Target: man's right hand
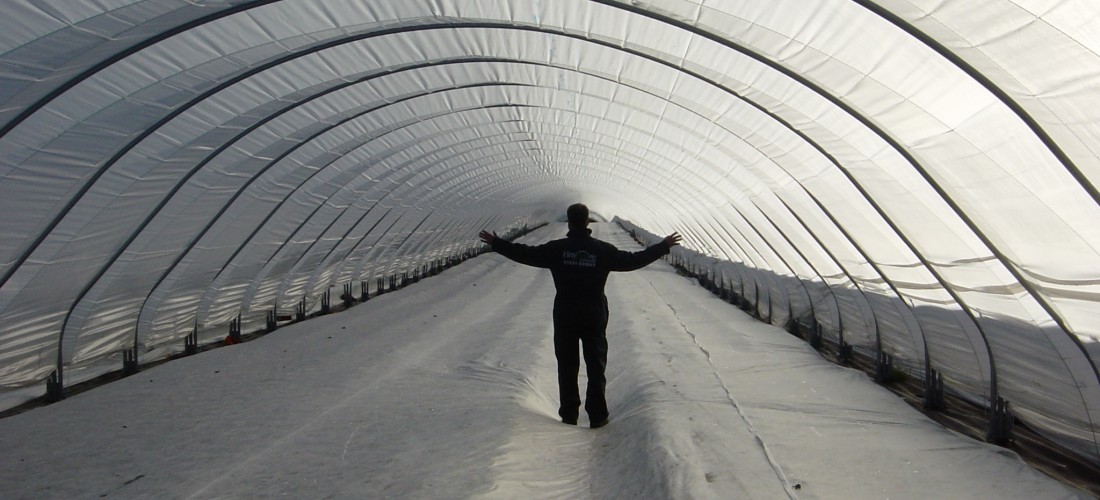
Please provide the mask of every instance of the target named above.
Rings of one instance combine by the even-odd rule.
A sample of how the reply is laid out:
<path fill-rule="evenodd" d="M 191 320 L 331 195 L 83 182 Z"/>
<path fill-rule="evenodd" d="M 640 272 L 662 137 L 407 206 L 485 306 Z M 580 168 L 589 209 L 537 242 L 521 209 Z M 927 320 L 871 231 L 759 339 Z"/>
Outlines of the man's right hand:
<path fill-rule="evenodd" d="M 672 247 L 678 245 L 682 238 L 678 233 L 679 232 L 675 232 L 663 239 L 663 243 L 664 243 L 671 248 Z"/>
<path fill-rule="evenodd" d="M 487 244 L 492 245 L 493 241 L 497 238 L 496 234 L 484 230 L 479 233 L 480 240 Z"/>

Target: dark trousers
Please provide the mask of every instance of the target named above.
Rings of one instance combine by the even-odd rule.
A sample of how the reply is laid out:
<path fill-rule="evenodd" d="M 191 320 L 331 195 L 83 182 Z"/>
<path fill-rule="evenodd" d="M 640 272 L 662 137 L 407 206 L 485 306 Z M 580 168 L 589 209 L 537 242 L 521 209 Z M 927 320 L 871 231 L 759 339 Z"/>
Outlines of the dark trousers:
<path fill-rule="evenodd" d="M 558 367 L 558 378 L 560 401 L 559 415 L 565 421 L 576 422 L 581 402 L 578 387 L 578 379 L 581 351 L 578 346 L 582 345 L 588 380 L 585 403 L 585 409 L 592 422 L 600 422 L 609 416 L 605 395 L 606 379 L 605 375 L 608 345 L 606 337 L 607 315 L 606 303 L 601 303 L 598 308 L 593 308 L 591 304 L 584 308 L 555 307 L 554 316 L 554 339 L 555 351 Z"/>

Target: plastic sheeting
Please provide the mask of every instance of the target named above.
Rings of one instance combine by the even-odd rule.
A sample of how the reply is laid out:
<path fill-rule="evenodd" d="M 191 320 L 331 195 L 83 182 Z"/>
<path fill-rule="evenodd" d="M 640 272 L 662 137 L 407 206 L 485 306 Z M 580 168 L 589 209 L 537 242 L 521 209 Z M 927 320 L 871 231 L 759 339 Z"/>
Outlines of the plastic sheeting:
<path fill-rule="evenodd" d="M 180 350 L 188 334 L 223 332 L 229 322 L 259 325 L 268 314 L 315 308 L 330 291 L 418 270 L 477 248 L 473 235 L 483 227 L 507 231 L 557 218 L 566 204 L 579 200 L 653 234 L 681 230 L 691 257 L 770 312 L 772 322 L 812 321 L 837 340 L 942 374 L 949 388 L 980 402 L 1008 401 L 1013 414 L 1083 456 L 1099 461 L 1100 252 L 1099 155 L 1100 6 L 1083 1 L 621 1 L 610 0 L 516 1 L 99 1 L 9 1 L 0 35 L 0 315 L 0 382 L 7 407 L 55 380 L 60 388 L 118 367 L 124 352 L 144 363 Z"/>

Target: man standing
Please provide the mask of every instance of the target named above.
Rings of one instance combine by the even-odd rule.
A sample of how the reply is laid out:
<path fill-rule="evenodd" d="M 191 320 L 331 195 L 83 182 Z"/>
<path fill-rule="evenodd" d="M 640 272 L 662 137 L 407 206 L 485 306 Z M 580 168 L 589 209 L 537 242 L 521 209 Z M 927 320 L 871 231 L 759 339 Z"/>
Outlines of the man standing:
<path fill-rule="evenodd" d="M 553 309 L 554 343 L 557 362 L 560 399 L 559 415 L 565 424 L 577 425 L 580 401 L 577 382 L 580 360 L 579 342 L 582 346 L 589 380 L 584 407 L 590 418 L 592 429 L 607 425 L 609 414 L 605 398 L 607 345 L 606 332 L 608 309 L 604 288 L 609 273 L 613 271 L 630 271 L 642 268 L 670 252 L 670 248 L 680 243 L 681 237 L 676 232 L 640 252 L 626 252 L 593 237 L 588 227 L 589 213 L 587 206 L 577 203 L 567 208 L 568 229 L 567 237 L 537 246 L 529 246 L 506 241 L 487 231 L 480 232 L 480 239 L 491 246 L 492 250 L 516 262 L 550 270 L 557 290 Z"/>

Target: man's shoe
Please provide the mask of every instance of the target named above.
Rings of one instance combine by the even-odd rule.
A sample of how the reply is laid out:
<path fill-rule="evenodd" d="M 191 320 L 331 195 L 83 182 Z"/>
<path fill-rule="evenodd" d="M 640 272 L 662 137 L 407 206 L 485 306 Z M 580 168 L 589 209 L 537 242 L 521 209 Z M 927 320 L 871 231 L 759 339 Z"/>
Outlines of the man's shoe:
<path fill-rule="evenodd" d="M 607 425 L 609 422 L 609 418 L 606 417 L 601 420 L 597 422 L 592 423 L 590 426 L 591 429 L 597 429 Z"/>
<path fill-rule="evenodd" d="M 564 418 L 560 421 L 565 424 L 570 425 L 577 425 L 577 418 L 569 419 Z"/>

